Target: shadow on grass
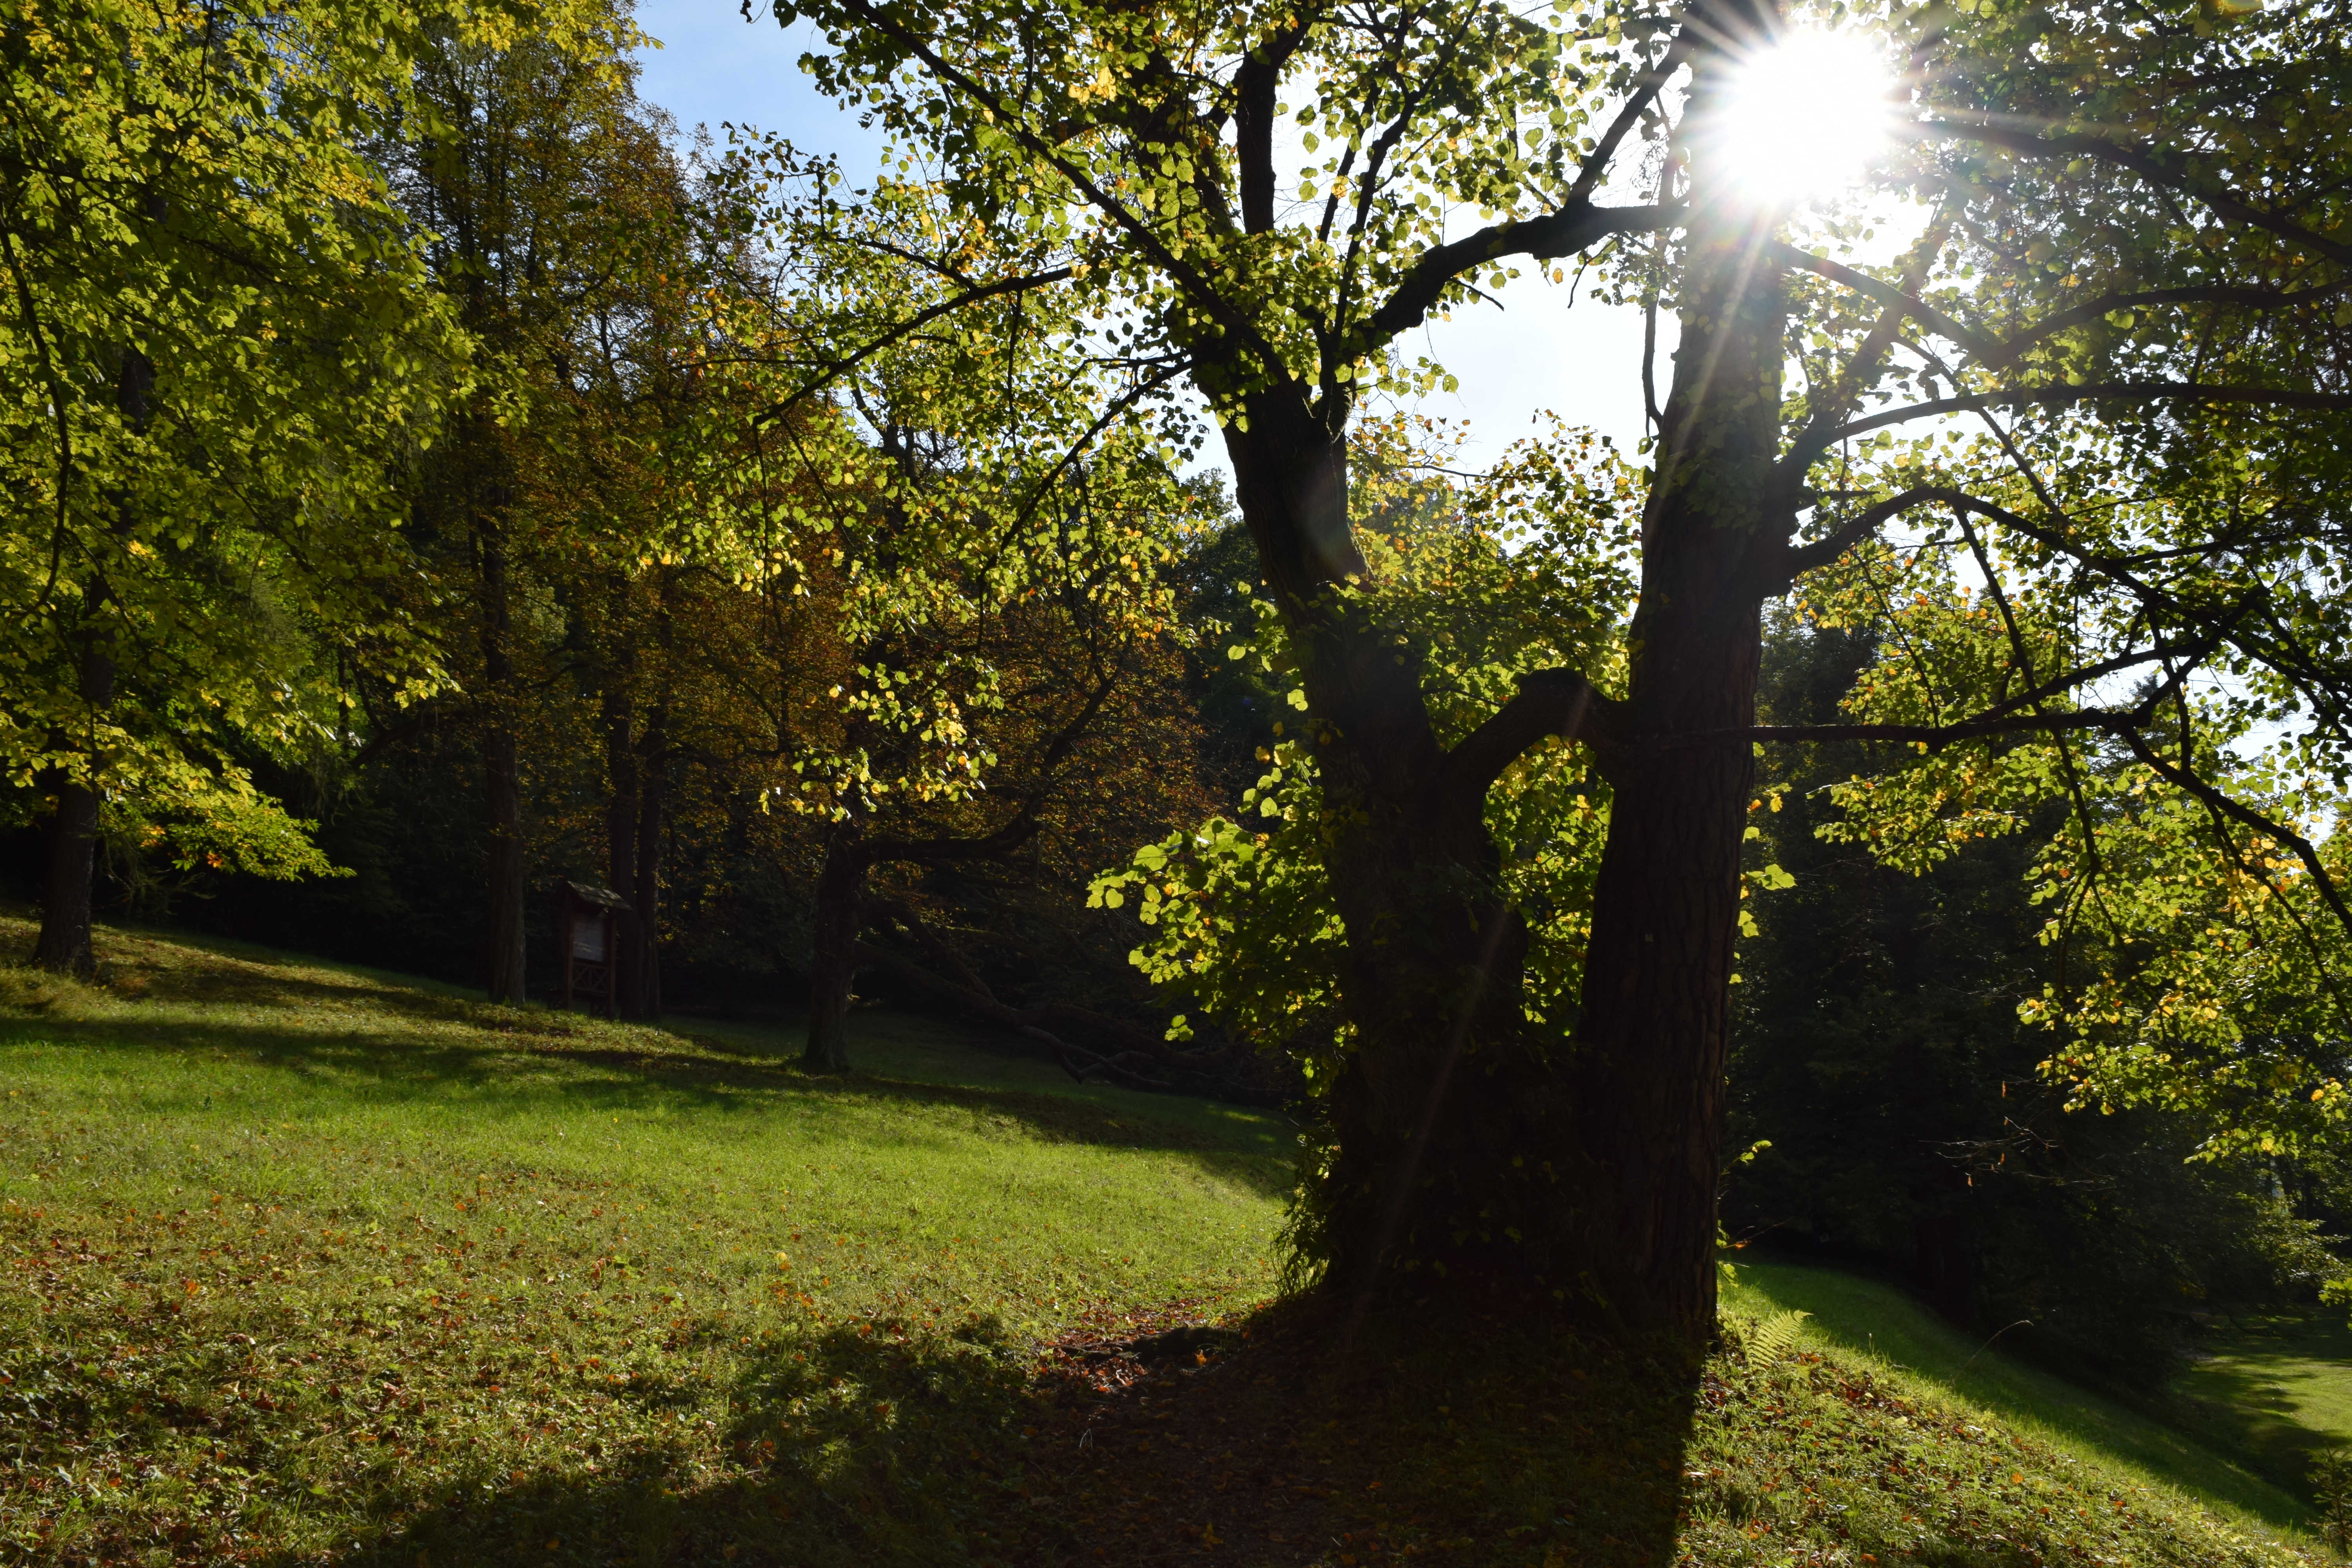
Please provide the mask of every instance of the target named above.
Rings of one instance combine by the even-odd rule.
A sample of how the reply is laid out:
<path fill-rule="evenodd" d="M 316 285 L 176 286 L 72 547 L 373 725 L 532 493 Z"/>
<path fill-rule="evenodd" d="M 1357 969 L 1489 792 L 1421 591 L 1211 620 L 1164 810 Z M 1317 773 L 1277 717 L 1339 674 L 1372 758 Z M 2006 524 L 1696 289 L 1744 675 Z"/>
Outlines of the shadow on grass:
<path fill-rule="evenodd" d="M 887 1566 L 952 1563 L 1049 1568 L 1076 1563 L 1260 1565 L 1438 1563 L 1492 1568 L 1663 1568 L 1673 1561 L 1697 1375 L 1577 1341 L 1465 1321 L 1435 1342 L 1404 1327 L 1338 1355 L 1296 1304 L 1258 1317 L 1229 1352 L 1155 1365 L 1120 1355 L 1064 1354 L 1040 1374 L 1034 1352 L 983 1332 L 956 1343 L 904 1344 L 838 1327 L 757 1364 L 733 1388 L 720 1464 L 680 1443 L 596 1457 L 597 1469 L 457 1481 L 426 1493 L 402 1487 L 392 1466 L 339 1557 L 362 1563 L 714 1563 Z"/>
<path fill-rule="evenodd" d="M 2175 1379 L 2164 1410 L 2206 1439 L 2242 1453 L 2280 1487 L 2307 1500 L 2314 1496 L 2309 1473 L 2316 1454 L 2352 1440 L 2352 1329 L 2333 1313 L 2263 1315 L 2226 1332 L 2210 1332 L 2207 1347 L 2218 1353 L 2201 1358 Z"/>

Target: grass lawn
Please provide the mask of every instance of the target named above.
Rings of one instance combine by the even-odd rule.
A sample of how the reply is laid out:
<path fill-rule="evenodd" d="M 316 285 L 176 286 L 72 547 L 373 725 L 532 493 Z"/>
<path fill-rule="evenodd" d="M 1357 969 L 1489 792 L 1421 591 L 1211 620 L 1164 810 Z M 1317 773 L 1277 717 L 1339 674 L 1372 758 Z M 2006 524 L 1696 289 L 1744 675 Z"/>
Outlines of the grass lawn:
<path fill-rule="evenodd" d="M 876 1070 L 843 1082 L 804 1078 L 780 1064 L 778 1040 L 725 1029 L 686 1035 L 482 1005 L 441 989 L 313 963 L 109 931 L 100 988 L 0 969 L 0 1411 L 16 1458 L 0 1505 L 0 1556 L 346 1557 L 398 1538 L 404 1564 L 521 1523 L 546 1560 L 635 1554 L 664 1562 L 736 1512 L 757 1507 L 757 1538 L 796 1562 L 848 1561 L 881 1545 L 916 1561 L 952 1525 L 919 1497 L 922 1472 L 985 1435 L 1017 1468 L 1025 1380 L 1038 1341 L 1151 1303 L 1214 1315 L 1264 1298 L 1286 1164 L 1278 1123 L 1226 1108 L 1061 1085 L 974 1052 L 960 1074 L 885 1026 L 859 1045 Z M 873 1499 L 903 1476 L 919 1506 L 886 1514 Z M 843 1542 L 835 1511 L 867 1521 L 883 1542 Z M 750 1480 L 783 1470 L 790 1484 L 747 1501 Z M 30 926 L 5 921 L 0 949 L 26 950 Z"/>
<path fill-rule="evenodd" d="M 2215 1444 L 2247 1455 L 2252 1464 L 2273 1477 L 2294 1482 L 2307 1474 L 2315 1450 L 2352 1443 L 2352 1331 L 2341 1309 L 2287 1314 L 2263 1314 L 2221 1320 L 2201 1332 L 2196 1359 L 2174 1382 L 2176 1418 Z"/>
<path fill-rule="evenodd" d="M 1727 1307 L 1762 1316 L 1789 1310 L 1805 1311 L 1804 1342 L 1944 1393 L 2053 1447 L 2099 1463 L 2119 1460 L 2228 1511 L 2291 1531 L 2310 1527 L 2313 1516 L 2304 1503 L 2238 1458 L 2237 1446 L 2202 1443 L 2133 1407 L 1987 1347 L 1984 1336 L 1960 1331 L 1897 1289 L 1853 1273 L 1779 1262 L 1742 1263 Z"/>
<path fill-rule="evenodd" d="M 99 985 L 0 969 L 0 1563 L 708 1563 L 1052 1568 L 1097 1563 L 1541 1568 L 1741 1564 L 2283 1568 L 2311 1560 L 2299 1542 L 2195 1500 L 2029 1405 L 2006 1405 L 1899 1342 L 1901 1300 L 1863 1301 L 1881 1358 L 1843 1345 L 1824 1283 L 1759 1270 L 1731 1307 L 1750 1323 L 1706 1365 L 1504 1315 L 1350 1327 L 1315 1299 L 1267 1308 L 1289 1143 L 1279 1119 L 1207 1103 L 1084 1087 L 929 1022 L 861 1015 L 853 1078 L 805 1078 L 778 1030 L 691 1021 L 667 1031 L 484 1005 L 449 989 L 257 951 L 106 931 Z M 1145 1337 L 1172 1324 L 1223 1322 L 1222 1333 L 1183 1342 Z M 29 946 L 29 925 L 0 919 L 0 954 Z M 1819 1312 L 1801 1333 L 1785 1301 Z"/>

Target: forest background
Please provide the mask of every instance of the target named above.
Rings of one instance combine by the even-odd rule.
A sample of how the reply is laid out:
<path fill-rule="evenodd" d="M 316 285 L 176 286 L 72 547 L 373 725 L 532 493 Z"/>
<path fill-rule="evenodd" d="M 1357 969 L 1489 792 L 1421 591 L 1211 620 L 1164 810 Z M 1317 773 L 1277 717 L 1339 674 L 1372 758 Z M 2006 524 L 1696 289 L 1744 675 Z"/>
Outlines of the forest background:
<path fill-rule="evenodd" d="M 45 909 L 44 962 L 86 964 L 90 915 L 187 925 L 545 1001 L 562 982 L 552 891 L 561 879 L 611 889 L 627 908 L 615 983 L 622 1010 L 806 1016 L 813 1066 L 849 1067 L 842 1014 L 856 998 L 957 1012 L 1081 1076 L 1281 1105 L 1300 1120 L 1311 1190 L 1350 1045 L 1304 664 L 1193 405 L 1085 299 L 1041 292 L 1071 265 L 1038 237 L 992 224 L 917 153 L 869 177 L 768 137 L 691 140 L 636 93 L 629 15 L 593 5 L 530 10 L 83 6 L 12 23 L 7 681 L 0 878 Z M 2188 685 L 2166 665 L 2127 695 L 2140 712 L 2177 700 L 2180 754 L 2266 813 L 2250 838 L 2200 834 L 2200 796 L 2109 737 L 2053 743 L 2049 723 L 1992 738 L 1994 790 L 1858 720 L 1937 723 L 1936 679 L 1985 684 L 1999 654 L 1965 513 L 1944 544 L 1847 537 L 1765 616 L 1758 723 L 1805 731 L 1759 764 L 1745 838 L 1722 1205 L 1728 1238 L 1870 1262 L 2022 1348 L 2135 1380 L 2162 1368 L 2189 1321 L 2227 1304 L 2315 1300 L 2345 1281 L 2352 1205 L 2324 870 L 2295 859 L 2282 825 L 2305 823 L 2330 856 L 2336 795 L 2262 740 L 2278 712 L 2221 695 L 2198 715 L 2246 744 L 2192 739 Z M 1413 638 L 1440 723 L 1466 732 L 1533 669 L 1580 661 L 1602 687 L 1624 658 L 1647 443 L 1540 424 L 1518 446 L 1474 447 L 1402 395 L 1347 432 L 1365 588 Z M 1499 776 L 1485 807 L 1529 936 L 1528 1015 L 1572 1021 L 1611 794 L 1589 751 L 1555 738 Z M 2236 1032 L 2166 1051 L 2101 1029 L 2189 1006 L 2230 1010 Z M 2022 598 L 2007 643 L 2079 652 L 2058 605 Z M 2230 975 L 2179 973 L 2130 945 L 2154 929 L 2175 949 L 2242 953 Z M 1627 247 L 1614 288 L 1637 305 L 1671 295 L 1660 266 Z M 68 106 L 25 85 L 87 67 L 110 85 Z M 2078 874 L 2125 907 L 2076 918 Z M 2296 284 L 2328 307 L 2334 275 Z"/>

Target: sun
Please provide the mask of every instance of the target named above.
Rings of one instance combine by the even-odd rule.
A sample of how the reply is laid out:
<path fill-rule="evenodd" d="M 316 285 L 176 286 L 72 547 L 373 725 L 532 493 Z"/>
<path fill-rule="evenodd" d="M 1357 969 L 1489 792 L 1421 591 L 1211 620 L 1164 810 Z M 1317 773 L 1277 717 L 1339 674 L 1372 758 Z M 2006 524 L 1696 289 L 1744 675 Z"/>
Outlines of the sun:
<path fill-rule="evenodd" d="M 1852 184 L 1889 139 L 1895 110 L 1888 97 L 1894 81 L 1885 59 L 1867 40 L 1853 34 L 1791 32 L 1739 61 L 1711 140 L 1717 194 L 1758 205 L 1788 205 Z"/>

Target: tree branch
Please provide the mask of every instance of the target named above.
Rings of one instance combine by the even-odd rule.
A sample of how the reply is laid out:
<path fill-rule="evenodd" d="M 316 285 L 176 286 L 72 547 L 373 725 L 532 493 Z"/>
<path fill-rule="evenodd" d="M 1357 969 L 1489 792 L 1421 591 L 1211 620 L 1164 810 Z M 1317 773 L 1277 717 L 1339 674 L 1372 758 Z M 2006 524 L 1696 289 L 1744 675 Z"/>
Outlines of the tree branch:
<path fill-rule="evenodd" d="M 2352 393 L 2328 393 L 2308 389 L 2164 383 L 2105 383 L 2007 390 L 1945 398 L 1877 413 L 1847 423 L 1830 435 L 1832 442 L 1888 426 L 1946 414 L 1977 412 L 2002 406 L 2055 405 L 2091 401 L 2157 402 L 2173 398 L 2207 403 L 2255 405 L 2331 412 L 2352 410 Z"/>
<path fill-rule="evenodd" d="M 1375 346 L 1419 324 L 1456 277 L 1481 265 L 1515 254 L 1546 260 L 1580 252 L 1601 239 L 1619 234 L 1654 232 L 1681 223 L 1688 209 L 1680 204 L 1601 208 L 1578 196 L 1555 212 L 1534 218 L 1488 226 L 1460 240 L 1433 247 L 1417 258 L 1391 293 L 1357 331 L 1361 346 Z"/>
<path fill-rule="evenodd" d="M 1985 338 L 1901 289 L 1782 241 L 1772 240 L 1765 246 L 1766 252 L 1789 268 L 1806 270 L 1860 293 L 1967 348 L 1970 353 L 1990 362 L 2004 346 Z"/>
<path fill-rule="evenodd" d="M 1601 747 L 1612 743 L 1615 702 L 1601 695 L 1581 673 L 1561 668 L 1534 671 L 1521 678 L 1514 697 L 1447 752 L 1429 786 L 1432 803 L 1439 812 L 1482 800 L 1496 778 L 1530 747 L 1553 735 Z"/>
<path fill-rule="evenodd" d="M 983 300 L 1063 281 L 1073 276 L 1073 268 L 1066 267 L 1042 273 L 1020 276 L 971 288 L 961 295 L 929 307 L 846 357 L 830 363 L 796 390 L 755 416 L 757 424 L 771 424 L 850 370 L 939 318 Z"/>
<path fill-rule="evenodd" d="M 2046 137 L 1996 125 L 1927 121 L 1910 129 L 1944 139 L 1984 142 L 2031 156 L 2060 158 L 2091 157 L 2126 169 L 2158 185 L 2183 193 L 2202 203 L 2225 220 L 2273 234 L 2340 263 L 2352 264 L 2352 245 L 2336 240 L 2256 207 L 2233 194 L 2202 185 L 2188 171 L 2169 166 L 2161 155 L 2119 145 L 2102 137 L 2084 135 Z"/>
<path fill-rule="evenodd" d="M 1935 487 L 1917 487 L 1875 503 L 1845 522 L 1823 539 L 1801 545 L 1789 545 L 1780 563 L 1774 568 L 1764 588 L 1769 596 L 1783 591 L 1801 574 L 1833 563 L 1898 514 L 1917 505 L 1950 500 L 1950 492 Z"/>
<path fill-rule="evenodd" d="M 2301 835 L 2233 798 L 2163 757 L 2134 731 L 2124 731 L 2121 736 L 2137 758 L 2168 782 L 2200 800 L 2210 809 L 2228 816 L 2292 847 L 2319 888 L 2322 896 L 2347 932 L 2352 932 L 2352 914 L 2312 844 Z"/>

